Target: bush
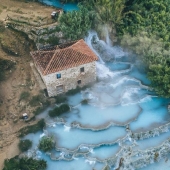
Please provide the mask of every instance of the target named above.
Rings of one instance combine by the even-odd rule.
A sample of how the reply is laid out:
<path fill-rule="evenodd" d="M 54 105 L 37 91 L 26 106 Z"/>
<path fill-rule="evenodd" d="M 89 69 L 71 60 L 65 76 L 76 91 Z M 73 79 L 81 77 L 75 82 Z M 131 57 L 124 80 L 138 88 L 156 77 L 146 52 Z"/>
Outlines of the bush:
<path fill-rule="evenodd" d="M 68 104 L 63 104 L 58 107 L 53 108 L 55 109 L 49 111 L 49 113 L 48 113 L 50 117 L 60 116 L 62 114 L 70 110 L 70 108 Z"/>
<path fill-rule="evenodd" d="M 53 97 L 55 98 L 57 104 L 62 103 L 64 103 L 67 99 L 65 96 L 61 95 Z"/>
<path fill-rule="evenodd" d="M 32 106 L 37 106 L 41 101 L 41 95 L 35 95 L 37 96 L 33 96 L 30 101 L 29 104 Z"/>
<path fill-rule="evenodd" d="M 24 157 L 19 159 L 17 155 L 16 157 L 10 159 L 6 159 L 4 162 L 4 166 L 3 170 L 31 170 L 29 169 L 36 170 L 45 170 L 47 168 L 47 164 L 46 161 L 42 160 L 38 160 L 31 158 Z"/>
<path fill-rule="evenodd" d="M 38 115 L 39 114 L 43 111 L 44 111 L 44 108 L 42 107 L 37 107 L 35 111 L 33 111 L 34 115 Z"/>
<path fill-rule="evenodd" d="M 37 124 L 25 127 L 19 130 L 19 134 L 20 132 L 19 137 L 22 137 L 30 133 L 35 133 L 41 130 L 45 127 L 45 123 L 44 119 L 41 119 L 41 120 L 37 122 Z"/>
<path fill-rule="evenodd" d="M 5 75 L 6 71 L 7 71 L 14 68 L 14 63 L 12 61 L 8 60 L 0 59 L 0 81 L 1 81 L 5 79 Z"/>
<path fill-rule="evenodd" d="M 25 92 L 25 91 L 21 93 L 20 96 L 20 100 L 24 100 L 29 99 L 27 98 L 31 95 L 30 94 L 29 92 Z"/>
<path fill-rule="evenodd" d="M 84 105 L 88 104 L 88 99 L 85 99 L 81 101 L 81 104 L 85 104 Z"/>
<path fill-rule="evenodd" d="M 79 93 L 80 91 L 85 89 L 86 88 L 88 87 L 86 86 L 82 87 L 82 88 L 78 86 L 77 85 L 76 89 L 72 89 L 67 92 L 66 95 L 73 95 Z"/>
<path fill-rule="evenodd" d="M 33 142 L 27 139 L 25 140 L 20 140 L 19 144 L 18 145 L 18 146 L 20 150 L 20 151 L 24 152 L 28 150 L 30 147 L 31 149 L 32 143 Z"/>
<path fill-rule="evenodd" d="M 54 148 L 54 142 L 52 138 L 53 137 L 49 137 L 45 136 L 43 137 L 42 137 L 39 143 L 39 144 L 38 148 L 43 151 L 45 152 L 49 151 Z"/>
<path fill-rule="evenodd" d="M 44 106 L 42 106 L 45 110 L 46 107 L 50 105 L 50 101 L 48 101 L 48 100 L 44 98 L 43 94 L 38 94 L 40 95 L 33 96 L 30 101 L 30 103 L 29 101 L 30 106 L 34 107 L 40 105 L 40 103 Z"/>

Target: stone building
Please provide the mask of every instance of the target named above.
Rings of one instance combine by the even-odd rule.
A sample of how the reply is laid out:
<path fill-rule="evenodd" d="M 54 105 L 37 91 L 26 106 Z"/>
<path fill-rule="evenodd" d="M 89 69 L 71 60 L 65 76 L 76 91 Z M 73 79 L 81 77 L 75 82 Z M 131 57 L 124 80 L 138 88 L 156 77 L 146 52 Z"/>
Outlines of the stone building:
<path fill-rule="evenodd" d="M 31 52 L 31 56 L 32 56 L 36 67 L 41 76 L 43 81 L 46 86 L 49 97 L 58 95 L 58 94 L 66 92 L 71 89 L 75 89 L 78 86 L 82 87 L 83 86 L 93 82 L 96 80 L 96 65 L 95 63 L 98 58 L 94 53 L 88 46 L 82 38 L 81 40 L 65 44 L 59 45 L 55 47 L 37 51 L 33 52 Z"/>

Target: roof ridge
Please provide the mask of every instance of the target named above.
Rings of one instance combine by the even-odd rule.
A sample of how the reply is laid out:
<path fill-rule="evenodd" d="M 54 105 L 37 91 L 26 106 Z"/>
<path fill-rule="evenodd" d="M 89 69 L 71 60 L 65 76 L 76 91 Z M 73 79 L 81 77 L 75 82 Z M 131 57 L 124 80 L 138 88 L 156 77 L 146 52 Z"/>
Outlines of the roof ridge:
<path fill-rule="evenodd" d="M 90 48 L 83 39 L 80 39 L 70 46 L 69 47 L 61 48 L 54 49 L 46 51 L 45 50 L 33 52 L 32 55 L 33 59 L 37 60 L 38 66 L 41 67 L 42 67 L 41 72 L 43 75 L 47 75 L 61 70 L 66 69 L 73 67 L 78 67 L 76 66 L 80 65 L 94 61 L 95 61 L 98 59 L 96 55 Z M 40 56 L 38 57 L 36 59 L 36 56 Z M 42 55 L 42 59 L 41 58 Z"/>
<path fill-rule="evenodd" d="M 60 49 L 56 49 L 53 55 L 46 68 L 43 73 L 45 75 L 47 73 L 49 66 L 50 68 L 51 62 L 52 62 L 54 57 L 55 57 L 55 55 L 59 50 L 60 52 Z"/>

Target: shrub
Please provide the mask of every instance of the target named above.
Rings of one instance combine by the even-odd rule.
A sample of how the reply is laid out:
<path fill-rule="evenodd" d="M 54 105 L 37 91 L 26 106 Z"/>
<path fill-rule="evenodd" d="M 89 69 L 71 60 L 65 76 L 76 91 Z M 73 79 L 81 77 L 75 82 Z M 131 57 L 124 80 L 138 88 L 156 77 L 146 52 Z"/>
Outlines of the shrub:
<path fill-rule="evenodd" d="M 35 133 L 41 130 L 45 127 L 45 123 L 44 119 L 41 119 L 41 120 L 37 122 L 37 124 L 25 127 L 19 130 L 19 134 L 20 132 L 19 137 L 22 137 L 30 133 Z"/>
<path fill-rule="evenodd" d="M 30 101 L 29 104 L 32 106 L 37 106 L 41 100 L 41 95 L 35 95 L 37 96 L 33 96 Z"/>
<path fill-rule="evenodd" d="M 5 27 L 1 21 L 0 23 L 0 33 L 3 33 L 5 31 Z"/>
<path fill-rule="evenodd" d="M 49 137 L 45 136 L 43 137 L 42 137 L 39 143 L 39 144 L 38 148 L 43 151 L 45 152 L 49 151 L 54 148 L 54 142 L 52 138 L 53 137 Z"/>
<path fill-rule="evenodd" d="M 81 101 L 81 104 L 85 104 L 83 105 L 88 104 L 88 99 L 85 99 Z"/>
<path fill-rule="evenodd" d="M 66 96 L 60 95 L 59 96 L 55 96 L 55 99 L 57 104 L 65 102 L 67 100 Z"/>
<path fill-rule="evenodd" d="M 68 104 L 63 104 L 58 107 L 53 108 L 55 109 L 49 111 L 49 113 L 48 113 L 50 117 L 60 116 L 62 114 L 70 110 L 70 108 Z"/>
<path fill-rule="evenodd" d="M 46 107 L 50 105 L 50 101 L 44 98 L 43 94 L 38 94 L 40 95 L 33 96 L 30 101 L 30 103 L 29 101 L 30 106 L 34 107 L 40 105 L 40 103 L 44 106 L 42 106 L 45 110 Z"/>
<path fill-rule="evenodd" d="M 88 87 L 86 86 L 81 87 L 77 86 L 76 89 L 72 89 L 67 92 L 66 95 L 73 95 L 78 93 L 82 90 L 86 89 Z"/>
<path fill-rule="evenodd" d="M 31 170 L 29 169 L 36 170 L 45 170 L 47 168 L 47 164 L 46 161 L 45 161 L 41 159 L 42 160 L 37 160 L 32 158 L 24 157 L 19 159 L 17 155 L 16 157 L 10 159 L 6 159 L 4 162 L 4 166 L 3 170 Z"/>
<path fill-rule="evenodd" d="M 44 108 L 42 107 L 37 107 L 35 111 L 33 111 L 34 115 L 38 115 L 39 114 L 43 111 L 44 111 Z"/>
<path fill-rule="evenodd" d="M 7 71 L 14 68 L 14 63 L 12 61 L 8 60 L 0 59 L 0 81 L 1 81 L 5 79 L 5 75 L 6 71 Z"/>
<path fill-rule="evenodd" d="M 29 98 L 28 97 L 30 96 L 30 93 L 29 92 L 25 92 L 25 91 L 21 93 L 20 96 L 20 100 L 24 100 Z"/>
<path fill-rule="evenodd" d="M 18 146 L 20 150 L 20 151 L 24 152 L 28 150 L 30 147 L 31 149 L 32 143 L 33 142 L 27 139 L 25 140 L 20 140 L 19 144 L 18 145 Z"/>

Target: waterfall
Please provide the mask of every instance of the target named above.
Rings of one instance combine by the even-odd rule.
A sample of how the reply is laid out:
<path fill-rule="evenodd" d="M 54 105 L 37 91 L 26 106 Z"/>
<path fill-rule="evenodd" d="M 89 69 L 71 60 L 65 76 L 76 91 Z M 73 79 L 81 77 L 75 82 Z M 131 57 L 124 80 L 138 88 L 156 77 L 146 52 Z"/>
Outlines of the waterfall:
<path fill-rule="evenodd" d="M 99 39 L 97 33 L 94 31 L 90 31 L 89 30 L 88 35 L 89 36 L 85 37 L 85 41 L 94 53 L 98 56 L 99 60 L 103 65 L 104 63 L 104 62 L 97 51 L 93 48 L 92 42 L 95 38 L 95 41 L 99 41 Z"/>
<path fill-rule="evenodd" d="M 113 47 L 111 46 L 113 45 L 111 40 L 110 40 L 108 28 L 105 24 L 104 30 L 105 32 L 105 34 L 106 38 L 105 36 L 106 43 L 109 47 Z"/>

